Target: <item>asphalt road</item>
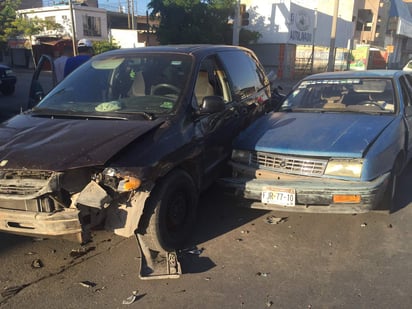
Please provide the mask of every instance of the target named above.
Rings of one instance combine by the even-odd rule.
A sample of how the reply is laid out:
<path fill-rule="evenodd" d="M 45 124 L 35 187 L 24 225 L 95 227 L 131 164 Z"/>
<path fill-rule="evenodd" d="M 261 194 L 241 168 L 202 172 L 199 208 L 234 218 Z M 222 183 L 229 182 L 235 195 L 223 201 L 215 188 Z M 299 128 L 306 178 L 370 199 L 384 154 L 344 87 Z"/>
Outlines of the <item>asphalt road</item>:
<path fill-rule="evenodd" d="M 96 231 L 94 241 L 85 248 L 83 255 L 79 253 L 80 246 L 67 240 L 53 239 L 37 239 L 0 233 L 0 308 L 189 308 L 410 308 L 412 301 L 412 205 L 412 194 L 410 188 L 412 181 L 412 166 L 409 166 L 399 181 L 397 209 L 394 213 L 375 212 L 357 215 L 304 214 L 260 211 L 235 207 L 238 201 L 228 196 L 216 186 L 202 195 L 196 230 L 191 239 L 192 246 L 199 249 L 198 254 L 182 253 L 180 258 L 183 274 L 179 279 L 159 280 L 139 280 L 140 255 L 134 238 L 125 239 L 103 231 Z M 135 291 L 136 297 L 130 305 L 123 304 Z M 269 222 L 275 217 L 284 219 L 276 225 Z"/>

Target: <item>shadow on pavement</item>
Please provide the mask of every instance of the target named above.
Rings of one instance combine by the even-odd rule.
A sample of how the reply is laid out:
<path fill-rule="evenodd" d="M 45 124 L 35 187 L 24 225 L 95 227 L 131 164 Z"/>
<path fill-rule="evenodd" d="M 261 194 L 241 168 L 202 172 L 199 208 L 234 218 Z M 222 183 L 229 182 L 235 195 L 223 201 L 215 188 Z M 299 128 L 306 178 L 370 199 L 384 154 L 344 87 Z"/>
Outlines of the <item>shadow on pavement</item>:
<path fill-rule="evenodd" d="M 404 208 L 409 205 L 412 201 L 412 195 L 409 193 L 411 188 L 412 178 L 412 162 L 410 162 L 406 167 L 405 169 L 398 179 L 396 191 L 395 204 L 395 208 L 390 213 L 394 213 Z"/>

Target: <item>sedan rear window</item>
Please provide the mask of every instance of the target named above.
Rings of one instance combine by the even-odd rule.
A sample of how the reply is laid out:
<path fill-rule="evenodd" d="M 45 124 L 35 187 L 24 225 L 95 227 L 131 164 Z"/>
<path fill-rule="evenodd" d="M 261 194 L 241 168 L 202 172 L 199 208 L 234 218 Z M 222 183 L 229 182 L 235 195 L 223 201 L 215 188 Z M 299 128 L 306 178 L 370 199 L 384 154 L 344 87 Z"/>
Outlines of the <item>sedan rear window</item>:
<path fill-rule="evenodd" d="M 294 91 L 287 97 L 282 106 L 283 110 L 311 109 L 309 110 L 317 109 L 327 111 L 373 112 L 377 111 L 390 113 L 396 111 L 394 93 L 392 81 L 389 79 L 357 78 L 355 79 L 338 79 L 310 80 L 302 81 Z"/>

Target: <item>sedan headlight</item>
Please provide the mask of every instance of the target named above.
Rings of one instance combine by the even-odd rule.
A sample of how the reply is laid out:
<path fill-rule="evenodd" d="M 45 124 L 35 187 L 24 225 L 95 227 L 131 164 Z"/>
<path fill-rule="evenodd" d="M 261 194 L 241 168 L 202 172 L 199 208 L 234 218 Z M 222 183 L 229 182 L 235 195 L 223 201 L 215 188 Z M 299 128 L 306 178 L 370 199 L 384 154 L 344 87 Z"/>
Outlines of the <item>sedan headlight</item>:
<path fill-rule="evenodd" d="M 232 152 L 232 157 L 231 157 L 233 161 L 241 163 L 248 164 L 250 163 L 251 156 L 251 152 L 250 151 L 235 149 Z"/>
<path fill-rule="evenodd" d="M 345 159 L 333 159 L 328 162 L 325 172 L 325 175 L 345 177 L 358 178 L 362 177 L 361 176 L 362 168 L 363 164 L 363 160 Z"/>

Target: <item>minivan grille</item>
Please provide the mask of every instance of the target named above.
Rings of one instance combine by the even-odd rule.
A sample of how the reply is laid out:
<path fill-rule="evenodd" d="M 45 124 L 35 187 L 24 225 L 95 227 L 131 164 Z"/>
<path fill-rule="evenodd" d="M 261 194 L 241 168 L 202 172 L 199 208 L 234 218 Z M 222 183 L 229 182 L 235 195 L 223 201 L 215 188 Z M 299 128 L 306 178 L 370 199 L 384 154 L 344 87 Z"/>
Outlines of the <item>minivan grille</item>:
<path fill-rule="evenodd" d="M 301 175 L 314 176 L 323 176 L 326 167 L 327 160 L 289 156 L 285 156 L 276 154 L 260 152 L 256 152 L 252 154 L 251 164 L 257 167 L 285 173 Z"/>

